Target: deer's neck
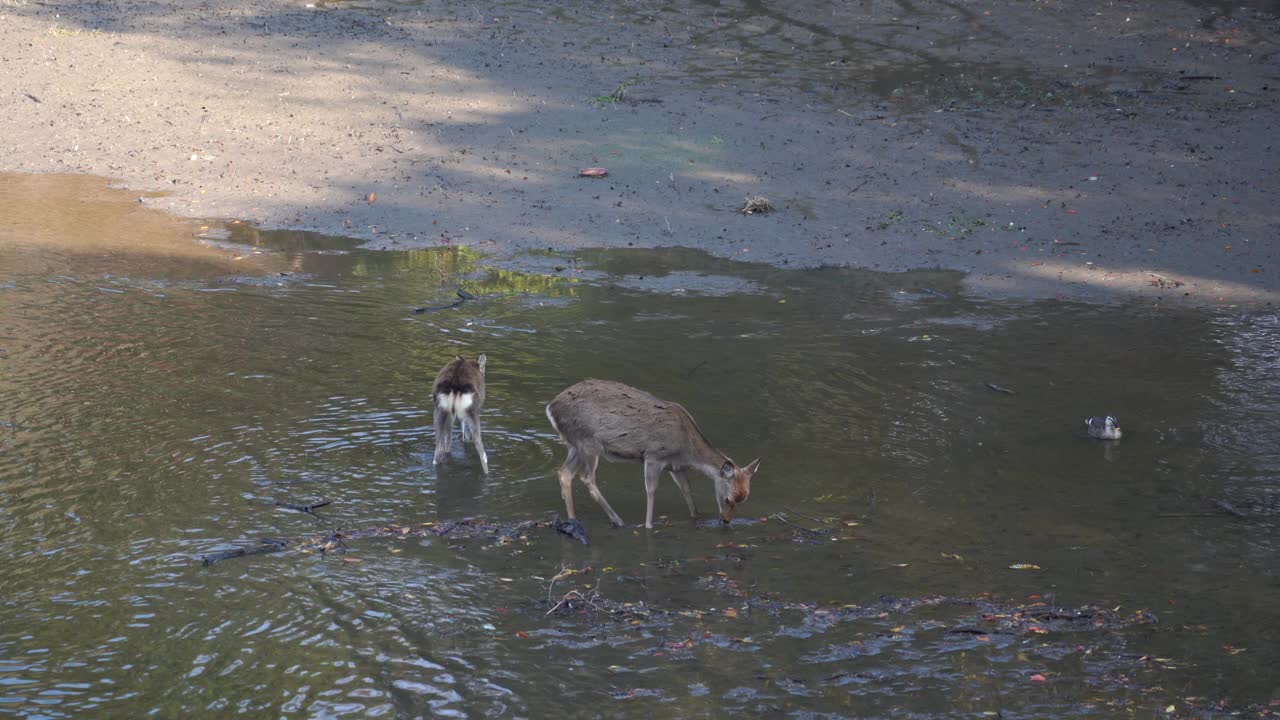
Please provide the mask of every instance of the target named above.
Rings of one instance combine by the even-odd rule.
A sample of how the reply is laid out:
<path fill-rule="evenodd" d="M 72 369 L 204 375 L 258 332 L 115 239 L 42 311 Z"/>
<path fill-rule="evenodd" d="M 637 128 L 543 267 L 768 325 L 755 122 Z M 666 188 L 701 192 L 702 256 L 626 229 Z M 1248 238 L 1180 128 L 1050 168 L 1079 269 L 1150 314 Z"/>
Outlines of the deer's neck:
<path fill-rule="evenodd" d="M 729 458 L 699 435 L 691 440 L 689 456 L 687 460 L 687 465 L 696 468 L 713 477 L 719 474 L 720 469 Z"/>

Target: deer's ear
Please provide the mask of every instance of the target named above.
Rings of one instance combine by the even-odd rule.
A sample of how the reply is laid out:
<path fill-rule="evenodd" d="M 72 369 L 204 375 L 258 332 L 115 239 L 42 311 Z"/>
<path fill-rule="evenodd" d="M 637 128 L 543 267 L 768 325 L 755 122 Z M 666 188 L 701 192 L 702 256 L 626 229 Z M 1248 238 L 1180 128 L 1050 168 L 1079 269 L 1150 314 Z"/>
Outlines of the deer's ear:
<path fill-rule="evenodd" d="M 753 475 L 757 472 L 760 463 L 760 459 L 758 458 L 752 462 L 744 468 L 744 472 L 749 476 Z"/>
<path fill-rule="evenodd" d="M 481 353 L 478 356 L 476 361 L 480 371 L 484 373 L 486 368 L 487 358 L 485 354 Z"/>
<path fill-rule="evenodd" d="M 727 479 L 731 479 L 734 477 L 736 469 L 735 465 L 730 461 L 725 461 L 720 468 L 720 473 L 723 478 Z"/>
<path fill-rule="evenodd" d="M 463 361 L 463 359 L 461 355 L 457 355 L 456 353 L 455 358 L 455 360 L 459 361 Z"/>

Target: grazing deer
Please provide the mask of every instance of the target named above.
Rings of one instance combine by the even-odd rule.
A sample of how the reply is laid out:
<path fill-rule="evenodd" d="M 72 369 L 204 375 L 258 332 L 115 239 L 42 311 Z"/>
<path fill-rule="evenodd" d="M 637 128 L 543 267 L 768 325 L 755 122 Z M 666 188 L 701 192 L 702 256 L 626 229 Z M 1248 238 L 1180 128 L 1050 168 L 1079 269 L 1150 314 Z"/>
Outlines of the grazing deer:
<path fill-rule="evenodd" d="M 609 516 L 615 527 L 624 525 L 597 487 L 595 475 L 600 456 L 614 462 L 643 461 L 647 501 L 646 528 L 652 528 L 655 492 L 662 472 L 667 470 L 683 494 L 691 516 L 696 517 L 696 509 L 687 483 L 686 470 L 696 469 L 714 480 L 716 497 L 721 519 L 726 522 L 732 519 L 735 507 L 748 499 L 751 478 L 759 467 L 759 459 L 742 468 L 709 443 L 690 414 L 679 404 L 659 399 L 644 391 L 614 381 L 586 380 L 563 390 L 545 409 L 553 427 L 568 446 L 568 456 L 559 471 L 559 481 L 569 520 L 576 519 L 571 486 L 575 475 L 581 477 L 590 494 Z"/>
<path fill-rule="evenodd" d="M 485 389 L 486 355 L 481 354 L 473 361 L 457 356 L 442 369 L 434 381 L 432 393 L 435 402 L 434 423 L 436 436 L 433 464 L 438 464 L 447 457 L 451 444 L 454 418 L 461 416 L 463 441 L 473 443 L 480 458 L 483 473 L 487 474 L 487 456 L 483 446 L 480 421 L 478 416 L 485 399 Z"/>

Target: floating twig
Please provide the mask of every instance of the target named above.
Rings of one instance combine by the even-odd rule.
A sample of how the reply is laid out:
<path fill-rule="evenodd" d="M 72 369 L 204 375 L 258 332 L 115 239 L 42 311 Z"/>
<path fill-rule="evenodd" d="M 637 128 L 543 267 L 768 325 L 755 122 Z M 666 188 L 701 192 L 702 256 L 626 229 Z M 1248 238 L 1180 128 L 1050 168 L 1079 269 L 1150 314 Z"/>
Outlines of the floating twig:
<path fill-rule="evenodd" d="M 787 525 L 807 533 L 817 536 L 826 534 L 824 531 L 803 527 L 788 520 L 783 513 L 774 513 L 773 515 L 767 516 L 771 519 L 776 519 Z"/>
<path fill-rule="evenodd" d="M 987 387 L 995 391 L 1006 394 L 1011 395 L 1017 395 L 1017 392 L 1009 388 L 993 383 L 986 383 Z"/>
<path fill-rule="evenodd" d="M 784 506 L 784 510 L 790 513 L 798 515 L 822 524 L 827 524 L 830 520 L 825 520 L 794 509 L 788 506 Z"/>
<path fill-rule="evenodd" d="M 568 607 L 571 611 L 573 608 L 572 602 L 576 599 L 589 606 L 593 609 L 600 612 L 609 612 L 595 601 L 599 596 L 598 589 L 601 582 L 598 580 L 596 586 L 588 591 L 585 595 L 580 591 L 576 589 L 568 592 L 562 597 L 560 601 L 550 608 L 544 616 L 548 616 L 556 612 L 563 607 Z"/>

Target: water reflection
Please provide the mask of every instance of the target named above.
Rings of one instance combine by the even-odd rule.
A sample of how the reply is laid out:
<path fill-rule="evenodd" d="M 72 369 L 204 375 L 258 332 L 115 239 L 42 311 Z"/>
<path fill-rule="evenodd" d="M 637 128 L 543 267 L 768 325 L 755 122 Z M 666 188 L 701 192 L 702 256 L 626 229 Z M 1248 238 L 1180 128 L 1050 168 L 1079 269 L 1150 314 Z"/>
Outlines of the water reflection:
<path fill-rule="evenodd" d="M 493 267 L 467 248 L 370 254 L 337 239 L 186 228 L 172 235 L 180 250 L 84 252 L 24 240 L 36 219 L 0 228 L 0 681 L 0 709 L 25 717 L 228 714 L 317 716 L 548 715 L 565 707 L 678 716 L 718 713 L 874 715 L 1009 712 L 1026 716 L 1105 715 L 1113 708 L 1162 706 L 1189 695 L 1265 704 L 1273 692 L 1280 565 L 1276 561 L 1280 324 L 1273 315 L 1215 316 L 1182 310 L 965 301 L 952 274 L 888 276 L 830 270 L 793 273 L 671 250 L 552 257 L 547 275 Z M 543 417 L 543 404 L 569 383 L 588 376 L 617 378 L 685 402 L 715 443 L 734 456 L 765 458 L 746 515 L 786 512 L 841 536 L 840 542 L 801 543 L 775 521 L 722 531 L 687 525 L 677 491 L 663 484 L 657 509 L 674 520 L 654 533 L 611 531 L 593 507 L 584 510 L 593 545 L 580 547 L 547 531 L 520 542 L 422 537 L 352 541 L 348 555 L 267 554 L 201 567 L 198 554 L 265 537 L 302 538 L 329 531 L 477 516 L 509 520 L 551 518 L 562 505 L 552 474 L 564 452 Z M 707 578 L 728 577 L 757 596 L 835 606 L 936 593 L 1156 609 L 1161 625 L 1098 636 L 969 636 L 946 631 L 965 620 L 953 607 L 818 623 L 811 614 L 756 612 L 708 586 Z M 489 478 L 459 445 L 447 466 L 431 467 L 429 380 L 448 357 L 481 351 L 490 356 L 486 435 L 492 464 Z M 601 596 L 676 612 L 668 624 L 632 624 L 603 617 L 544 617 L 560 567 L 593 567 Z M 601 482 L 624 520 L 643 517 L 638 467 L 605 466 Z M 1127 437 L 1110 453 L 1084 436 L 1081 418 L 1102 411 L 1125 417 Z M 452 310 L 414 315 L 412 308 L 446 303 L 461 286 L 477 297 Z M 274 502 L 333 501 L 315 517 L 275 507 Z M 49 230 L 45 238 L 92 233 L 88 223 Z M 1143 655 L 1173 658 L 1172 667 L 1134 666 Z M 1229 500 L 1246 518 L 1215 512 L 1214 500 Z M 698 503 L 709 508 L 711 488 L 695 483 Z M 1052 694 L 1025 678 L 1047 672 Z"/>

